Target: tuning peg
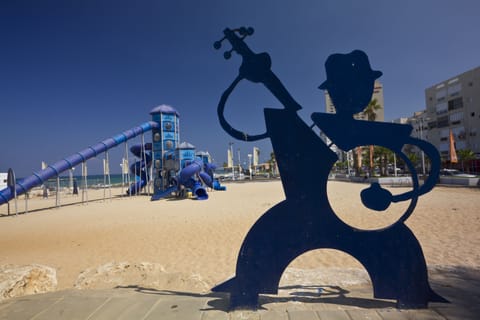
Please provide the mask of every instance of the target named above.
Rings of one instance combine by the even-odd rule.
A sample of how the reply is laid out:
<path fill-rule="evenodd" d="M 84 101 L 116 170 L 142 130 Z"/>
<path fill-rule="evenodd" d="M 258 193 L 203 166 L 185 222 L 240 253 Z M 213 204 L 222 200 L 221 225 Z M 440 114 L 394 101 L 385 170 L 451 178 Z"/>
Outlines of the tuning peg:
<path fill-rule="evenodd" d="M 247 34 L 247 28 L 244 27 L 240 27 L 238 30 L 239 34 L 243 36 Z"/>
<path fill-rule="evenodd" d="M 246 30 L 246 34 L 250 36 L 253 35 L 254 31 L 254 28 L 250 27 L 249 26 Z"/>
<path fill-rule="evenodd" d="M 213 45 L 216 50 L 220 49 L 221 47 L 221 41 L 215 41 Z"/>
<path fill-rule="evenodd" d="M 228 60 L 229 59 L 231 58 L 231 54 L 232 50 L 224 52 L 224 58 Z"/>

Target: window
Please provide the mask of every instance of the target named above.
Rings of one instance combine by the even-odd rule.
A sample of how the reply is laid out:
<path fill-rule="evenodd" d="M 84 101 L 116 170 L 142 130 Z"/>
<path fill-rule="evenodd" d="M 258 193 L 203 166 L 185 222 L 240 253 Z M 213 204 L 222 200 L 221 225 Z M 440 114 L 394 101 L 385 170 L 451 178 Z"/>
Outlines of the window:
<path fill-rule="evenodd" d="M 438 103 L 435 108 L 436 110 L 436 114 L 438 115 L 443 114 L 448 112 L 448 106 L 447 102 L 440 102 L 442 103 Z"/>
<path fill-rule="evenodd" d="M 447 94 L 446 89 L 443 89 L 436 92 L 436 97 L 437 101 L 440 101 L 438 102 L 445 100 L 445 98 Z"/>
<path fill-rule="evenodd" d="M 428 122 L 428 129 L 432 129 L 437 127 L 437 122 L 435 121 L 431 121 L 433 122 Z"/>
<path fill-rule="evenodd" d="M 456 96 L 460 94 L 461 88 L 461 83 L 457 83 L 452 85 L 447 88 L 447 92 L 450 97 Z"/>
<path fill-rule="evenodd" d="M 449 125 L 449 121 L 448 116 L 442 116 L 444 117 L 439 117 L 437 121 L 437 127 L 439 128 L 448 127 Z"/>
<path fill-rule="evenodd" d="M 450 117 L 450 122 L 452 125 L 459 124 L 460 124 L 464 116 L 463 112 L 458 112 L 450 114 L 449 119 Z"/>
<path fill-rule="evenodd" d="M 456 140 L 465 140 L 466 138 L 466 134 L 465 129 L 463 126 L 461 127 L 452 128 L 452 133 L 454 136 Z"/>
<path fill-rule="evenodd" d="M 464 141 L 459 141 L 455 142 L 455 149 L 457 150 L 461 150 L 466 149 L 466 142 Z"/>
<path fill-rule="evenodd" d="M 448 137 L 450 134 L 450 129 L 443 129 L 441 130 L 440 131 L 440 138 L 448 138 Z"/>
<path fill-rule="evenodd" d="M 449 144 L 447 143 L 440 143 L 439 147 L 439 151 L 447 151 L 448 153 L 449 148 Z"/>
<path fill-rule="evenodd" d="M 453 110 L 461 108 L 463 108 L 463 99 L 462 97 L 458 97 L 458 98 L 453 99 L 449 101 L 448 102 L 448 110 Z"/>

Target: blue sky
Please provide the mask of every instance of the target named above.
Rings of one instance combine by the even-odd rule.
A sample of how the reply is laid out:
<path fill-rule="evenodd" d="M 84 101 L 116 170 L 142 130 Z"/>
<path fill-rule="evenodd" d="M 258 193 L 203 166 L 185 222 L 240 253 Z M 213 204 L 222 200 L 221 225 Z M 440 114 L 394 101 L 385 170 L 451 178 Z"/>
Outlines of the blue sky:
<path fill-rule="evenodd" d="M 52 163 L 107 138 L 151 119 L 148 111 L 160 104 L 170 104 L 180 112 L 181 140 L 190 142 L 200 150 L 208 150 L 219 165 L 226 161 L 228 143 L 233 140 L 221 129 L 216 116 L 216 108 L 220 95 L 237 74 L 240 60 L 236 54 L 229 60 L 223 59 L 223 50 L 214 51 L 212 43 L 222 37 L 224 27 L 253 26 L 256 33 L 246 41 L 255 52 L 269 52 L 273 61 L 273 70 L 303 108 L 300 113 L 307 123 L 311 113 L 325 110 L 324 94 L 316 87 L 325 80 L 324 62 L 330 54 L 361 49 L 369 55 L 372 68 L 384 72 L 380 80 L 384 84 L 385 118 L 391 120 L 425 108 L 424 88 L 480 65 L 480 44 L 478 40 L 480 3 L 476 0 L 398 1 L 375 0 L 323 1 L 250 1 L 178 0 L 174 1 L 30 0 L 2 0 L 0 4 L 0 109 L 1 128 L 0 173 L 12 166 L 20 177 L 39 169 L 41 161 Z M 264 132 L 263 107 L 281 107 L 262 85 L 243 82 L 227 104 L 226 117 L 237 127 L 251 133 Z M 256 143 L 235 142 L 234 150 L 240 149 L 243 163 L 255 145 L 261 148 L 261 160 L 267 159 L 272 149 L 267 140 Z M 117 148 L 110 153 L 112 171 L 120 162 L 123 149 Z M 90 172 L 100 172 L 100 159 L 89 161 Z"/>

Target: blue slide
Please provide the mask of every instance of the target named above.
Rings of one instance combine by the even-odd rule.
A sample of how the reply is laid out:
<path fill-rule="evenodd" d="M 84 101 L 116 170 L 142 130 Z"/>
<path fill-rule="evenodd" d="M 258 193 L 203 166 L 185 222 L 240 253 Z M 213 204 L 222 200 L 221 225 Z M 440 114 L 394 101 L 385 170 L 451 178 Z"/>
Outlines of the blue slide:
<path fill-rule="evenodd" d="M 17 195 L 20 195 L 35 187 L 43 184 L 49 179 L 55 177 L 77 165 L 86 161 L 91 158 L 96 156 L 114 147 L 143 133 L 159 127 L 158 123 L 150 121 L 123 132 L 117 135 L 102 141 L 81 151 L 67 157 L 49 166 L 45 169 L 38 172 L 34 172 L 33 175 L 29 176 L 22 180 L 16 182 L 15 188 Z M 6 188 L 0 191 L 0 205 L 6 203 L 14 197 L 14 194 L 10 188 Z"/>
<path fill-rule="evenodd" d="M 203 163 L 201 160 L 197 159 L 180 171 L 179 176 L 179 184 L 191 189 L 192 193 L 196 195 L 198 200 L 204 200 L 208 199 L 208 195 L 206 191 L 201 182 L 191 178 L 196 175 L 201 173 L 203 165 Z"/>
<path fill-rule="evenodd" d="M 131 185 L 127 191 L 127 194 L 132 195 L 139 193 L 142 189 L 146 186 L 148 178 L 148 170 L 151 165 L 152 161 L 151 151 L 152 149 L 152 144 L 147 142 L 144 146 L 144 150 L 142 150 L 142 145 L 140 144 L 132 146 L 130 150 L 135 156 L 141 159 L 130 166 L 130 172 L 135 175 L 137 180 L 133 183 Z M 143 152 L 145 149 L 145 153 Z"/>
<path fill-rule="evenodd" d="M 162 193 L 153 195 L 151 199 L 153 201 L 159 200 L 159 199 L 170 196 L 172 192 L 179 191 L 181 186 L 191 189 L 197 200 L 208 200 L 208 194 L 204 187 L 204 184 L 212 188 L 213 188 L 213 174 L 214 164 L 208 164 L 204 165 L 202 160 L 198 158 L 192 162 L 179 172 L 175 179 L 176 184 L 169 187 Z M 198 180 L 194 179 L 195 174 L 201 178 Z M 201 170 L 204 167 L 207 172 Z"/>

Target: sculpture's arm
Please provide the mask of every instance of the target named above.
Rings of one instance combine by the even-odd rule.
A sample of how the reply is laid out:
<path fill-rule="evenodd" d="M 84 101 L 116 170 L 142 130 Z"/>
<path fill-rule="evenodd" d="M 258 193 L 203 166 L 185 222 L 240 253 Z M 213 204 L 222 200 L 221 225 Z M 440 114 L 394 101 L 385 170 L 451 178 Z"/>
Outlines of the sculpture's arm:
<path fill-rule="evenodd" d="M 231 127 L 223 116 L 224 109 L 227 99 L 236 86 L 243 78 L 255 83 L 263 83 L 267 88 L 282 104 L 287 110 L 296 111 L 302 107 L 295 101 L 275 74 L 271 70 L 271 61 L 270 56 L 266 53 L 256 54 L 250 49 L 243 39 L 247 36 L 253 34 L 253 28 L 243 28 L 232 30 L 228 28 L 224 30 L 224 37 L 222 40 L 215 42 L 214 47 L 218 50 L 221 46 L 221 42 L 226 39 L 231 43 L 232 47 L 230 51 L 225 52 L 224 57 L 229 60 L 232 51 L 237 52 L 242 58 L 242 63 L 239 70 L 239 74 L 236 78 L 223 94 L 219 103 L 218 109 L 218 113 L 221 125 L 228 133 L 233 134 L 235 138 L 250 141 L 257 136 L 265 137 L 265 135 L 250 136 L 242 132 L 236 130 Z"/>
<path fill-rule="evenodd" d="M 430 160 L 430 171 L 428 177 L 425 181 L 420 187 L 417 191 L 413 190 L 413 191 L 394 196 L 392 201 L 395 202 L 404 201 L 409 199 L 413 196 L 412 193 L 417 192 L 417 197 L 431 191 L 437 182 L 439 177 L 440 167 L 441 165 L 440 156 L 436 148 L 431 144 L 423 140 L 411 137 L 410 136 L 408 140 L 404 143 L 409 144 L 416 146 L 422 150 L 427 156 Z"/>

